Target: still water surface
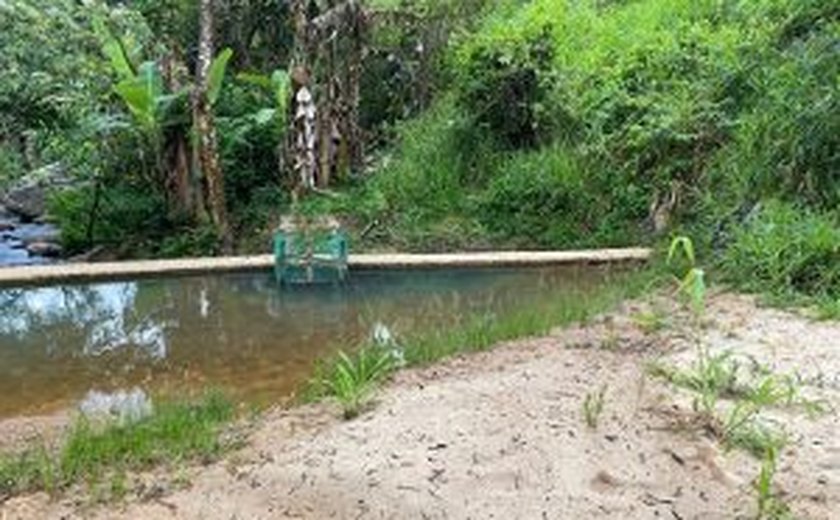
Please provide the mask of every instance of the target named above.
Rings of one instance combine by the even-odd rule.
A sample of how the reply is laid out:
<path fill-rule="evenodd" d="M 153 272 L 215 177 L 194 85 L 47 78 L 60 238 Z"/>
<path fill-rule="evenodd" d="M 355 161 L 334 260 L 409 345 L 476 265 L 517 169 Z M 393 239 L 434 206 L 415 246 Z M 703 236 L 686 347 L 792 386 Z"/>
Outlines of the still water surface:
<path fill-rule="evenodd" d="M 76 404 L 90 394 L 135 389 L 151 394 L 180 392 L 209 386 L 222 389 L 241 399 L 264 401 L 289 396 L 310 374 L 314 361 L 331 353 L 336 347 L 356 344 L 370 335 L 376 323 L 384 325 L 397 336 L 454 324 L 460 317 L 476 313 L 497 315 L 518 307 L 546 302 L 561 292 L 575 292 L 583 299 L 610 276 L 607 268 L 577 267 L 519 269 L 400 270 L 352 272 L 348 282 L 341 286 L 279 288 L 267 272 L 36 288 L 0 290 L 0 417 L 48 412 Z"/>

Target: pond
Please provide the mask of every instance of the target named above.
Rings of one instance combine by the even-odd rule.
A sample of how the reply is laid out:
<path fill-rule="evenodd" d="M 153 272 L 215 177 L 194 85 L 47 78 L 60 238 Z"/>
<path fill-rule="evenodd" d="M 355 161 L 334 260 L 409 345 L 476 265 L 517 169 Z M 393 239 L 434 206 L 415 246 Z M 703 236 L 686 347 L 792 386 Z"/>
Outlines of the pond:
<path fill-rule="evenodd" d="M 482 312 L 494 316 L 526 304 L 546 303 L 561 292 L 579 294 L 582 299 L 610 277 L 610 267 L 579 266 L 506 269 L 409 270 L 353 271 L 345 284 L 335 286 L 279 287 L 269 273 L 248 273 L 0 290 L 0 417 L 45 413 L 76 405 L 93 395 L 139 390 L 152 396 L 209 387 L 218 388 L 240 399 L 257 402 L 281 399 L 292 394 L 310 375 L 315 361 L 328 355 L 338 347 L 358 344 L 370 336 L 374 327 L 386 326 L 396 337 L 452 325 L 460 317 Z"/>

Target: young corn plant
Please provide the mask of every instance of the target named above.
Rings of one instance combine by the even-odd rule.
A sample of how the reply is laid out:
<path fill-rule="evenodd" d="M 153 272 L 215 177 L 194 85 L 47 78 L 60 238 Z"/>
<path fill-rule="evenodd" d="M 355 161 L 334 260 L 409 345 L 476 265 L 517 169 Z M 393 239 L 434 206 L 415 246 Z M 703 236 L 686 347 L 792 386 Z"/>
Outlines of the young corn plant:
<path fill-rule="evenodd" d="M 690 306 L 692 319 L 692 337 L 698 353 L 696 368 L 698 390 L 703 411 L 711 417 L 720 396 L 721 377 L 726 377 L 726 372 L 721 370 L 723 366 L 720 361 L 711 357 L 701 338 L 700 330 L 702 317 L 705 310 L 707 288 L 705 280 L 705 271 L 697 266 L 694 246 L 692 240 L 685 236 L 678 236 L 672 240 L 668 253 L 667 262 L 668 266 L 674 266 L 681 255 L 688 266 L 684 275 L 677 278 L 677 294 L 687 298 Z"/>
<path fill-rule="evenodd" d="M 364 347 L 351 356 L 342 351 L 339 352 L 330 372 L 323 383 L 329 394 L 336 398 L 341 405 L 345 419 L 351 419 L 358 416 L 379 382 L 383 380 L 395 367 L 394 359 L 390 352 L 374 347 Z"/>
<path fill-rule="evenodd" d="M 598 425 L 599 419 L 603 411 L 607 389 L 606 385 L 601 387 L 599 391 L 594 393 L 587 393 L 583 403 L 583 412 L 584 420 L 587 426 L 592 429 L 596 429 Z"/>
<path fill-rule="evenodd" d="M 779 496 L 775 493 L 773 484 L 777 465 L 777 448 L 771 447 L 766 450 L 759 475 L 755 483 L 755 487 L 757 492 L 757 520 L 780 520 L 793 518 L 790 509 Z"/>
<path fill-rule="evenodd" d="M 667 265 L 674 267 L 679 260 L 680 252 L 688 264 L 688 268 L 682 276 L 677 278 L 677 293 L 688 298 L 691 306 L 693 316 L 698 323 L 704 312 L 706 293 L 705 271 L 697 266 L 694 246 L 692 240 L 685 236 L 678 236 L 672 240 L 667 257 Z"/>

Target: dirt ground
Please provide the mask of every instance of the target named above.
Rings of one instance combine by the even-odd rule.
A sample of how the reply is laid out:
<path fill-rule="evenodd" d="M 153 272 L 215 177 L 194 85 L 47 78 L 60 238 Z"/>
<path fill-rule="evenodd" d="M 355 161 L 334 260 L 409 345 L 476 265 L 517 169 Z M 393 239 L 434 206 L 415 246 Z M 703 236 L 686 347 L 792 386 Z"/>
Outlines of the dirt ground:
<path fill-rule="evenodd" d="M 686 365 L 696 356 L 682 317 L 670 317 L 669 303 L 627 303 L 624 308 L 585 327 L 554 331 L 550 336 L 502 345 L 490 352 L 458 357 L 428 368 L 402 371 L 381 391 L 371 409 L 355 420 L 342 422 L 336 409 L 326 404 L 270 412 L 253 427 L 248 446 L 217 463 L 167 474 L 137 476 L 129 497 L 121 503 L 91 504 L 89 499 L 72 496 L 52 500 L 43 495 L 13 498 L 0 505 L 0 518 L 258 519 L 263 518 L 535 519 L 594 518 L 635 519 L 708 519 L 755 518 L 757 505 L 754 484 L 761 463 L 740 450 L 726 450 L 701 430 L 692 427 L 689 395 L 645 374 L 649 361 Z M 788 312 L 759 308 L 750 297 L 722 294 L 711 298 L 703 335 L 714 351 L 732 350 L 737 356 L 781 374 L 796 375 L 804 396 L 824 400 L 832 409 L 812 419 L 799 409 L 781 408 L 772 412 L 791 439 L 780 456 L 776 481 L 779 492 L 798 518 L 840 519 L 840 425 L 835 411 L 840 403 L 840 323 L 817 323 Z M 585 425 L 582 409 L 584 397 L 605 387 L 604 412 L 596 428 Z M 642 317 L 654 315 L 661 330 L 645 332 Z"/>

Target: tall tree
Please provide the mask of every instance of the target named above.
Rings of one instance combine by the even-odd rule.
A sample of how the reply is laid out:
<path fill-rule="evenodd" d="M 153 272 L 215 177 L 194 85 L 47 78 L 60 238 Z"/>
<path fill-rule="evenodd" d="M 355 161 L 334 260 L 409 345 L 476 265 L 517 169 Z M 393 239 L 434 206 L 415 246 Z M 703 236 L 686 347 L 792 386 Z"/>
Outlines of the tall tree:
<path fill-rule="evenodd" d="M 228 223 L 224 187 L 224 178 L 219 159 L 216 127 L 212 111 L 212 103 L 210 98 L 211 84 L 211 68 L 214 52 L 214 35 L 213 31 L 214 13 L 214 0 L 200 0 L 199 9 L 199 44 L 196 68 L 196 79 L 193 94 L 193 121 L 196 135 L 195 158 L 206 184 L 208 208 L 212 222 L 216 226 L 222 240 L 222 252 L 229 253 L 232 249 L 232 240 Z"/>
<path fill-rule="evenodd" d="M 360 171 L 363 166 L 363 138 L 359 123 L 361 64 L 364 53 L 367 28 L 366 14 L 359 0 L 329 0 L 321 6 L 313 0 L 293 0 L 291 8 L 295 36 L 293 52 L 287 140 L 285 144 L 284 161 L 296 193 L 328 187 L 332 179 L 351 170 Z"/>

